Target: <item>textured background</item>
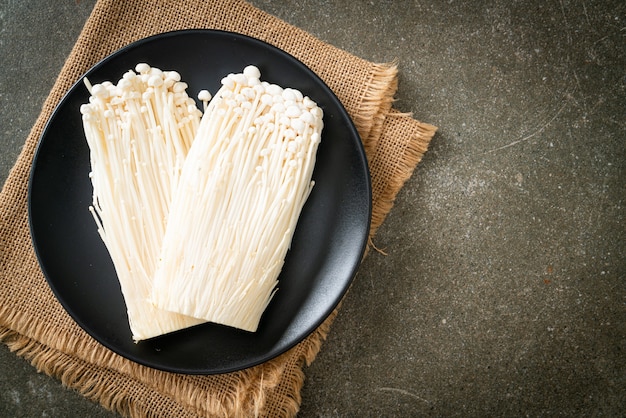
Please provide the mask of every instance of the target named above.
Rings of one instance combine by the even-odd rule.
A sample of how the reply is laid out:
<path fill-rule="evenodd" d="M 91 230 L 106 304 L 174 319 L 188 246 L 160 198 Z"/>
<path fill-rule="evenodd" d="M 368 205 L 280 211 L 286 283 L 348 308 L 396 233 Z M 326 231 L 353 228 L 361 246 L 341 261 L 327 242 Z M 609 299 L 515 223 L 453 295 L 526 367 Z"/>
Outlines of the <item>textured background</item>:
<path fill-rule="evenodd" d="M 626 407 L 626 124 L 626 4 L 622 1 L 415 1 L 254 1 L 254 5 L 310 32 L 321 39 L 371 61 L 387 62 L 398 58 L 401 79 L 395 107 L 440 128 L 426 156 L 399 196 L 396 205 L 374 240 L 388 255 L 370 252 L 316 361 L 307 369 L 300 417 L 373 416 L 558 416 L 620 416 Z M 0 1 L 0 180 L 4 181 L 95 1 Z M 37 371 L 0 346 L 0 416 L 49 417 L 81 416 L 106 417 L 113 415 Z"/>

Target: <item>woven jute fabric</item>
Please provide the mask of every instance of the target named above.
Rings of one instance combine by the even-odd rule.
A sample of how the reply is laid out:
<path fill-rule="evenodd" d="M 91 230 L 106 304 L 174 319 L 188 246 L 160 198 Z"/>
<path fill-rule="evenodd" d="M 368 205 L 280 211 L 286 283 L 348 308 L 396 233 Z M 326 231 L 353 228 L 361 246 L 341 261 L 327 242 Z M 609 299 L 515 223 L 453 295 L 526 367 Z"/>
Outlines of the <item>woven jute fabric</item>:
<path fill-rule="evenodd" d="M 65 92 L 94 64 L 109 54 L 133 41 L 167 31 L 196 28 L 217 29 L 241 33 L 266 41 L 294 55 L 320 76 L 336 94 L 352 118 L 364 144 L 370 167 L 373 190 L 373 213 L 370 239 L 384 220 L 397 194 L 424 154 L 436 128 L 393 110 L 392 105 L 397 86 L 396 65 L 371 63 L 332 46 L 242 1 L 165 0 L 131 0 L 127 1 L 101 0 L 96 5 L 42 108 L 41 113 L 25 142 L 23 149 L 0 194 L 0 338 L 19 355 L 29 360 L 39 370 L 56 377 L 85 396 L 125 416 L 182 416 L 186 417 L 241 416 L 295 416 L 301 403 L 300 392 L 304 379 L 304 368 L 315 359 L 337 310 L 313 333 L 290 351 L 261 365 L 233 373 L 207 376 L 173 374 L 142 366 L 118 356 L 93 340 L 71 319 L 52 294 L 39 267 L 32 245 L 28 224 L 27 205 L 28 178 L 36 145 L 47 121 Z"/>

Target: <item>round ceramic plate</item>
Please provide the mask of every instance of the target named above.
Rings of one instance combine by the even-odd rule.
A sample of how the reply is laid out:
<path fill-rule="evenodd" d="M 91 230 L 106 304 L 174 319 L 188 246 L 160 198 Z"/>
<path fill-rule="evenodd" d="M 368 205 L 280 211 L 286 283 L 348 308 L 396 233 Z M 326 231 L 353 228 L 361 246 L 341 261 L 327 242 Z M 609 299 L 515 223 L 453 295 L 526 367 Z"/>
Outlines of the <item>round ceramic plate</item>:
<path fill-rule="evenodd" d="M 88 93 L 81 80 L 73 86 L 57 107 L 43 132 L 33 164 L 29 187 L 28 204 L 32 240 L 43 272 L 58 300 L 78 324 L 99 342 L 113 351 L 140 364 L 167 371 L 191 374 L 225 373 L 253 366 L 277 356 L 300 342 L 319 326 L 337 305 L 348 288 L 362 257 L 368 236 L 371 211 L 371 187 L 366 157 L 358 134 L 343 106 L 324 82 L 303 64 L 288 54 L 261 41 L 234 33 L 206 30 L 192 30 L 166 33 L 138 41 L 104 59 L 85 74 L 93 84 L 107 80 L 117 82 L 125 72 L 141 61 L 164 70 L 176 70 L 189 85 L 188 94 L 195 98 L 201 89 L 216 92 L 224 75 L 240 72 L 246 65 L 253 64 L 260 68 L 263 80 L 300 90 L 317 102 L 324 112 L 324 128 L 313 177 L 316 184 L 303 210 L 283 269 L 279 277 L 279 289 L 263 315 L 257 332 L 252 333 L 209 323 L 137 343 L 132 341 L 125 305 L 111 259 L 97 232 L 97 228 L 88 208 L 92 200 L 92 188 L 88 175 L 90 169 L 89 150 L 84 136 L 79 106 L 88 101 Z"/>

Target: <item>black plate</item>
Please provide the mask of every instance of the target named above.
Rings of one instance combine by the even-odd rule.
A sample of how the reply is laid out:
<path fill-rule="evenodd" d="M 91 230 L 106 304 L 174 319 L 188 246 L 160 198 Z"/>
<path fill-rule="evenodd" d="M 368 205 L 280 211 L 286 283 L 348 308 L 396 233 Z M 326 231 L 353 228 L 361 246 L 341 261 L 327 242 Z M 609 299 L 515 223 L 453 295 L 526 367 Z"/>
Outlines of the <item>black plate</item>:
<path fill-rule="evenodd" d="M 85 74 L 93 84 L 107 80 L 115 81 L 141 61 L 165 70 L 176 70 L 189 85 L 188 94 L 195 98 L 200 89 L 216 92 L 221 78 L 231 72 L 240 72 L 248 63 L 260 67 L 263 80 L 300 90 L 317 102 L 324 112 L 324 128 L 314 175 L 316 185 L 302 212 L 284 268 L 279 278 L 279 290 L 265 312 L 256 334 L 214 324 L 205 324 L 135 344 L 128 325 L 126 308 L 111 260 L 87 208 L 91 204 L 92 188 L 88 175 L 90 169 L 89 150 L 84 137 L 79 107 L 88 100 L 88 93 L 81 81 L 74 85 L 60 103 L 46 126 L 37 149 L 30 178 L 28 204 L 32 239 L 43 272 L 57 298 L 78 324 L 99 342 L 113 351 L 140 364 L 167 371 L 192 374 L 224 373 L 249 367 L 268 360 L 284 352 L 305 338 L 332 312 L 348 288 L 362 257 L 368 236 L 371 211 L 371 186 L 366 158 L 357 131 L 342 105 L 325 83 L 303 64 L 288 54 L 261 41 L 237 34 L 210 30 L 192 30 L 166 33 L 136 42 L 109 56 Z"/>

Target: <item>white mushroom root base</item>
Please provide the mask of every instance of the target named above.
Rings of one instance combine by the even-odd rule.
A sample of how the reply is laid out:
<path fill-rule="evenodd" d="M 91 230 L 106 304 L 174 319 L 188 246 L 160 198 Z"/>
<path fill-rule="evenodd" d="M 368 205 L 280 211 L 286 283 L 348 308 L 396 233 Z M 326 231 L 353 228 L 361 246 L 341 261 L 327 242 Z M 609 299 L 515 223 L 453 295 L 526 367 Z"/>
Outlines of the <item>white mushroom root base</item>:
<path fill-rule="evenodd" d="M 208 91 L 201 91 L 198 98 L 204 102 L 204 115 L 196 108 L 177 72 L 164 72 L 141 63 L 114 85 L 108 82 L 92 86 L 85 80 L 91 94 L 89 103 L 81 107 L 92 167 L 91 177 L 94 189 L 92 212 L 102 238 L 112 258 L 126 303 L 133 340 L 138 341 L 208 321 L 252 331 L 256 331 L 261 316 L 271 299 L 302 208 L 313 186 L 311 179 L 323 124 L 321 109 L 301 92 L 260 81 L 260 71 L 254 66 L 246 67 L 242 74 L 230 74 L 222 80 L 222 86 L 211 102 Z"/>

